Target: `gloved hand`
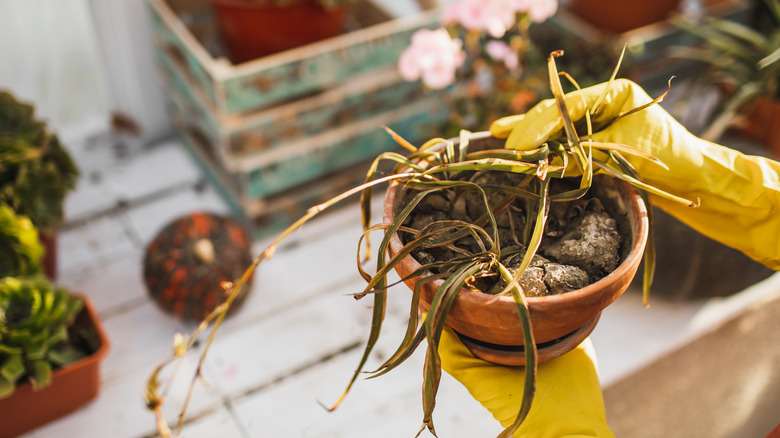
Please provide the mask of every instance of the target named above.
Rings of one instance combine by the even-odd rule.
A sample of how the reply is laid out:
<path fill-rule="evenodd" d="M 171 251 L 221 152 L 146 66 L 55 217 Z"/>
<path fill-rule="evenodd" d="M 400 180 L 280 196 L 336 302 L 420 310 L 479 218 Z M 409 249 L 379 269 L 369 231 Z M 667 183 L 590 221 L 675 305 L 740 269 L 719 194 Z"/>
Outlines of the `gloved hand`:
<path fill-rule="evenodd" d="M 700 201 L 699 208 L 691 208 L 651 195 L 653 203 L 682 222 L 711 238 L 741 251 L 772 269 L 780 270 L 780 163 L 766 158 L 746 155 L 734 150 L 700 139 L 689 132 L 657 104 L 620 119 L 602 131 L 593 133 L 592 141 L 619 143 L 635 147 L 659 158 L 668 168 L 641 157 L 624 154 L 647 183 L 660 189 L 687 199 Z M 562 124 L 558 110 L 553 100 L 545 100 L 523 115 L 507 117 L 496 121 L 490 128 L 494 136 L 507 139 L 507 147 L 518 149 L 534 149 L 549 139 L 562 137 Z M 613 83 L 604 103 L 594 119 L 594 126 L 619 114 L 645 104 L 653 100 L 636 84 L 626 79 L 618 79 Z M 601 84 L 565 95 L 571 117 L 574 121 L 584 118 L 585 106 L 592 107 L 601 95 L 606 84 Z M 586 132 L 579 132 L 581 138 L 586 137 Z"/>
<path fill-rule="evenodd" d="M 605 408 L 597 373 L 597 365 L 592 344 L 589 337 L 578 347 L 562 356 L 539 365 L 537 372 L 537 389 L 530 412 L 520 427 L 514 434 L 514 438 L 609 437 L 614 436 L 606 424 Z M 474 357 L 450 329 L 446 327 L 440 340 L 439 349 L 443 369 L 466 387 L 474 398 L 487 408 L 504 427 L 511 425 L 518 413 L 522 398 L 524 381 L 524 369 L 520 367 L 510 367 L 498 366 Z"/>
<path fill-rule="evenodd" d="M 592 141 L 619 143 L 635 147 L 658 157 L 669 169 L 643 158 L 624 154 L 647 183 L 668 192 L 700 203 L 699 208 L 690 208 L 659 197 L 652 197 L 653 203 L 705 235 L 742 251 L 756 260 L 776 270 L 780 270 L 780 164 L 765 158 L 750 156 L 698 138 L 690 133 L 657 104 L 619 120 L 592 136 Z M 539 366 L 536 395 L 530 413 L 514 437 L 613 436 L 606 424 L 603 400 L 597 376 L 595 357 L 590 340 L 586 341 L 575 350 Z M 521 403 L 524 369 L 496 366 L 473 357 L 453 332 L 445 329 L 440 344 L 442 367 L 457 380 L 506 427 L 514 420 Z M 563 137 L 561 117 L 553 100 L 546 100 L 525 114 L 497 120 L 490 128 L 494 136 L 507 139 L 507 147 L 528 150 L 535 148 L 548 140 Z M 639 86 L 629 80 L 615 80 L 600 111 L 594 117 L 595 126 L 652 100 Z M 574 121 L 584 118 L 585 107 L 592 107 L 607 84 L 602 84 L 566 95 L 568 109 Z"/>

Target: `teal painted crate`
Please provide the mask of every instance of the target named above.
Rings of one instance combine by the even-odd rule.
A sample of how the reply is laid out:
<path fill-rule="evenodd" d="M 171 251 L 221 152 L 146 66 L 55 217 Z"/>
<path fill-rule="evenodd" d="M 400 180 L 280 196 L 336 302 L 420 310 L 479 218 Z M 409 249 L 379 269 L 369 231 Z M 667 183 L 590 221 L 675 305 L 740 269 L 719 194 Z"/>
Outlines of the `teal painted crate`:
<path fill-rule="evenodd" d="M 386 125 L 414 143 L 435 135 L 435 130 L 450 116 L 441 94 L 426 91 L 419 82 L 405 82 L 396 71 L 397 58 L 410 41 L 413 32 L 422 27 L 434 27 L 439 12 L 430 11 L 394 19 L 368 1 L 356 2 L 357 8 L 352 11 L 354 20 L 364 26 L 339 37 L 238 65 L 231 65 L 215 45 L 214 24 L 206 0 L 148 0 L 158 70 L 169 96 L 171 116 L 190 152 L 234 211 L 250 220 L 259 236 L 277 231 L 299 217 L 310 207 L 362 181 L 371 159 L 383 152 L 400 148 L 381 127 Z"/>
<path fill-rule="evenodd" d="M 331 88 L 360 74 L 395 65 L 400 54 L 409 43 L 414 32 L 421 28 L 434 26 L 440 11 L 429 8 L 420 13 L 401 17 L 393 17 L 369 0 L 354 1 L 348 13 L 355 28 L 346 34 L 234 66 L 226 57 L 222 56 L 215 37 L 213 19 L 207 0 L 148 0 L 153 38 L 159 53 L 178 66 L 209 109 L 218 118 L 242 115 L 317 91 Z"/>

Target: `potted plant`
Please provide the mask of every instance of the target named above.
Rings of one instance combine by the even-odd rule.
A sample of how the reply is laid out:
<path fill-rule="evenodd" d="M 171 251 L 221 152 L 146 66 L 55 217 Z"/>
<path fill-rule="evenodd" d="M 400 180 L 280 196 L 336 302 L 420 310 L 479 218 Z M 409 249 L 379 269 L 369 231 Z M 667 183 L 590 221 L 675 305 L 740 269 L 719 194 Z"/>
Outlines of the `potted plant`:
<path fill-rule="evenodd" d="M 674 48 L 673 55 L 705 63 L 709 67 L 703 79 L 709 85 L 715 85 L 723 97 L 709 117 L 701 137 L 710 140 L 716 140 L 729 128 L 737 129 L 746 135 L 765 144 L 775 156 L 780 156 L 780 0 L 766 0 L 754 23 L 744 24 L 735 21 L 706 17 L 699 22 L 676 18 L 673 23 L 698 38 L 695 44 Z"/>
<path fill-rule="evenodd" d="M 56 228 L 63 220 L 63 203 L 65 195 L 74 188 L 79 172 L 72 159 L 55 134 L 49 132 L 45 123 L 35 118 L 33 106 L 19 101 L 11 93 L 0 91 L 0 155 L 4 164 L 0 169 L 0 202 L 8 205 L 21 215 L 28 217 L 39 231 L 41 240 L 46 250 L 43 262 L 44 271 L 51 278 L 56 278 Z"/>
<path fill-rule="evenodd" d="M 602 309 L 625 291 L 642 258 L 648 234 L 647 210 L 641 198 L 630 185 L 596 175 L 587 194 L 581 196 L 580 187 L 570 180 L 552 177 L 539 183 L 537 175 L 491 171 L 488 166 L 485 173 L 470 180 L 465 177 L 447 177 L 460 183 L 450 188 L 414 188 L 414 184 L 392 183 L 385 197 L 383 225 L 392 231 L 386 244 L 391 264 L 407 285 L 419 295 L 419 307 L 429 313 L 433 307 L 445 305 L 449 295 L 452 301 L 446 315 L 446 324 L 455 330 L 475 356 L 503 365 L 525 365 L 523 328 L 513 297 L 502 293 L 507 286 L 506 274 L 520 274 L 517 280 L 526 300 L 539 362 L 554 358 L 576 347 L 593 329 Z M 503 156 L 502 141 L 483 132 L 452 140 L 454 148 L 467 141 L 463 163 L 452 165 L 444 150 L 432 153 L 424 160 L 434 168 L 457 168 Z M 498 270 L 481 269 L 479 275 L 447 286 L 448 274 L 479 263 L 500 265 Z M 490 220 L 479 199 L 482 190 L 487 197 L 494 217 Z M 498 236 L 469 236 L 467 232 L 488 232 L 492 230 Z M 541 234 L 540 223 L 544 225 L 544 243 Z M 490 224 L 479 228 L 472 226 L 480 223 Z"/>
<path fill-rule="evenodd" d="M 386 233 L 377 250 L 375 273 L 370 273 L 358 262 L 358 269 L 368 285 L 356 298 L 371 296 L 374 302 L 372 327 L 362 359 L 343 395 L 331 409 L 335 409 L 361 374 L 381 330 L 389 284 L 388 275 L 395 268 L 412 289 L 412 303 L 407 333 L 397 351 L 372 374 L 379 376 L 401 364 L 427 339 L 423 389 L 424 412 L 423 427 L 433 431 L 432 414 L 441 371 L 437 347 L 444 325 L 466 333 L 464 321 L 489 334 L 498 326 L 512 326 L 509 341 L 466 332 L 474 353 L 519 347 L 510 360 L 523 359 L 527 383 L 516 421 L 500 435 L 508 438 L 524 420 L 533 398 L 536 367 L 541 355 L 548 359 L 567 352 L 536 343 L 561 341 L 568 349 L 566 335 L 586 336 L 603 308 L 625 290 L 644 252 L 646 271 L 652 273 L 653 251 L 643 251 L 649 228 L 645 196 L 622 183 L 593 176 L 598 171 L 668 199 L 692 206 L 691 202 L 642 183 L 622 155 L 632 153 L 653 161 L 654 157 L 625 145 L 598 143 L 587 141 L 588 134 L 615 120 L 600 120 L 598 104 L 589 110 L 586 119 L 575 124 L 569 116 L 555 58 L 563 53 L 555 52 L 548 57 L 549 80 L 566 131 L 560 137 L 528 152 L 509 149 L 485 134 L 464 133 L 456 140 L 433 139 L 418 148 L 394 134 L 395 139 L 410 152 L 407 156 L 392 152 L 381 154 L 369 169 L 366 183 L 313 208 L 276 238 L 233 285 L 225 302 L 208 315 L 191 336 L 177 335 L 172 356 L 155 370 L 146 384 L 147 407 L 155 413 L 162 437 L 179 433 L 185 417 L 182 411 L 174 434 L 161 414 L 165 393 L 160 393 L 160 373 L 188 351 L 210 326 L 211 330 L 200 359 L 202 363 L 228 310 L 260 262 L 273 256 L 276 247 L 291 233 L 322 211 L 354 194 L 361 194 L 365 239 L 375 230 Z M 562 266 L 573 262 L 557 247 L 575 239 L 566 233 L 584 223 L 591 212 L 603 234 L 589 245 L 616 250 L 605 265 Z M 371 226 L 370 211 L 372 188 L 389 182 L 384 223 Z M 533 271 L 542 264 L 541 254 L 558 264 L 548 270 L 573 274 L 551 284 L 542 280 L 548 290 L 542 291 Z M 547 324 L 551 310 L 554 320 L 587 308 L 582 314 L 563 324 Z M 482 313 L 472 316 L 464 311 L 470 300 L 482 300 Z M 379 163 L 386 160 L 397 163 L 393 172 L 379 176 Z M 185 410 L 199 375 L 198 371 L 185 401 Z M 482 356 L 503 364 L 503 357 Z M 507 317 L 496 325 L 489 321 Z M 418 307 L 427 316 L 419 318 Z M 659 102 L 663 95 L 645 106 Z"/>
<path fill-rule="evenodd" d="M 339 35 L 343 32 L 344 10 L 343 6 L 344 0 L 210 0 L 213 12 L 229 57 L 233 63 L 240 63 Z"/>
<path fill-rule="evenodd" d="M 43 276 L 27 277 L 6 277 L 0 280 L 0 425 L 0 438 L 10 438 L 73 411 L 96 396 L 99 388 L 99 362 L 108 350 L 108 343 L 96 314 L 86 297 L 72 294 L 67 289 L 54 287 Z"/>

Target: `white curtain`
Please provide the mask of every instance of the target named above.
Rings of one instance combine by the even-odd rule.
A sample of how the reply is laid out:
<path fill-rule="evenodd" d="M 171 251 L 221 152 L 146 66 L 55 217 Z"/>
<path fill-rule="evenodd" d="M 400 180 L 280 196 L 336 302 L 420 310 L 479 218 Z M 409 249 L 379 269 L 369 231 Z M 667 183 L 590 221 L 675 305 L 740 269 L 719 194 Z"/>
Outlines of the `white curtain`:
<path fill-rule="evenodd" d="M 165 93 L 160 84 L 155 68 L 148 13 L 144 0 L 88 0 L 93 17 L 102 60 L 110 87 L 111 105 L 112 109 L 128 116 L 141 127 L 143 142 L 150 142 L 166 136 L 173 130 L 166 111 L 166 100 Z"/>
<path fill-rule="evenodd" d="M 108 108 L 107 89 L 98 59 L 94 29 L 85 0 L 0 0 L 0 89 L 11 91 L 17 98 L 35 104 L 38 117 L 44 119 L 55 129 L 81 123 L 90 118 L 105 116 Z"/>
<path fill-rule="evenodd" d="M 165 93 L 159 84 L 155 69 L 145 0 L 0 0 L 0 89 L 11 90 L 18 98 L 36 104 L 36 114 L 47 121 L 54 130 L 89 122 L 93 126 L 96 119 L 104 119 L 107 128 L 111 112 L 118 112 L 132 119 L 141 129 L 141 136 L 135 141 L 146 144 L 167 136 L 172 130 L 165 108 Z"/>

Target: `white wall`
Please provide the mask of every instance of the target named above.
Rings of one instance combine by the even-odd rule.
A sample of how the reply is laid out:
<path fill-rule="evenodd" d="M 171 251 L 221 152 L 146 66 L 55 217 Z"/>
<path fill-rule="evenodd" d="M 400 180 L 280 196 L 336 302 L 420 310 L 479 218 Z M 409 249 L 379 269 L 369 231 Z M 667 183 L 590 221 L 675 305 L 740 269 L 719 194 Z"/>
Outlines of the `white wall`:
<path fill-rule="evenodd" d="M 46 120 L 54 130 L 102 118 L 108 123 L 110 112 L 117 111 L 129 116 L 142 128 L 142 135 L 137 142 L 148 143 L 167 136 L 172 130 L 165 108 L 165 94 L 159 84 L 154 65 L 147 13 L 144 0 L 0 0 L 0 88 L 10 90 L 21 99 L 35 103 L 38 116 Z"/>
<path fill-rule="evenodd" d="M 0 0 L 0 89 L 10 90 L 20 99 L 36 104 L 36 114 L 47 121 L 55 129 L 79 123 L 92 117 L 98 117 L 107 113 L 108 105 L 106 85 L 97 56 L 97 47 L 89 11 L 85 0 Z"/>

